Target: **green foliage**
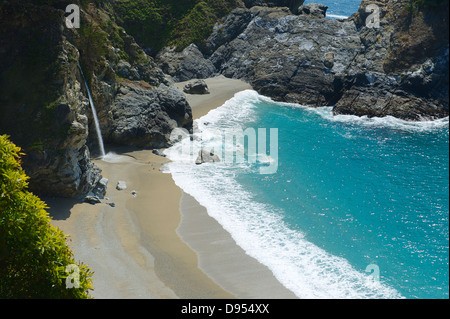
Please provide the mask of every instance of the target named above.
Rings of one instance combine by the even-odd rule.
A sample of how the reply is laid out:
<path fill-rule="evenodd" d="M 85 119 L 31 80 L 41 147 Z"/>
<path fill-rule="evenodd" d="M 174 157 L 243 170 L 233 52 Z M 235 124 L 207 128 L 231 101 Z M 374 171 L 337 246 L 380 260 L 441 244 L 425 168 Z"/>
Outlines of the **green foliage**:
<path fill-rule="evenodd" d="M 150 48 L 154 54 L 166 45 L 175 45 L 179 51 L 191 43 L 199 43 L 211 33 L 214 25 L 218 20 L 240 5 L 240 1 L 236 0 L 168 0 L 164 1 L 158 0 L 119 0 L 114 2 L 114 8 L 116 12 L 118 21 L 136 40 L 140 45 L 146 48 Z"/>
<path fill-rule="evenodd" d="M 0 123 L 1 133 L 7 132 L 14 137 L 15 142 L 25 148 L 39 140 L 51 140 L 58 143 L 57 139 L 66 137 L 67 127 L 58 122 L 55 110 L 60 101 L 61 91 L 61 84 L 64 80 L 65 68 L 59 57 L 61 46 L 62 31 L 56 27 L 61 20 L 61 14 L 58 10 L 47 7 L 43 8 L 21 3 L 13 5 L 9 3 L 0 5 L 0 29 L 4 40 L 1 44 L 0 61 L 2 61 L 0 71 Z"/>
<path fill-rule="evenodd" d="M 92 288 L 91 271 L 85 264 L 75 262 L 73 255 L 66 242 L 66 237 L 63 232 L 50 224 L 51 220 L 47 212 L 48 207 L 38 197 L 27 191 L 28 183 L 28 178 L 21 167 L 20 158 L 22 154 L 20 148 L 11 143 L 8 137 L 4 135 L 0 137 L 0 298 L 90 298 L 89 292 Z M 75 265 L 79 270 L 79 288 L 66 289 L 66 278 L 71 274 L 66 272 L 66 266 Z"/>
<path fill-rule="evenodd" d="M 408 6 L 406 7 L 410 10 L 425 9 L 437 9 L 441 7 L 444 7 L 449 5 L 449 0 L 409 0 Z"/>
<path fill-rule="evenodd" d="M 212 31 L 215 24 L 220 18 L 226 15 L 234 8 L 238 6 L 237 1 L 209 0 L 205 0 L 203 1 L 199 1 L 191 11 L 187 14 L 177 23 L 177 27 L 172 30 L 170 37 L 169 44 L 176 46 L 179 51 L 183 50 L 187 46 L 192 43 L 199 45 L 203 40 L 207 38 Z"/>
<path fill-rule="evenodd" d="M 80 37 L 77 41 L 76 45 L 80 52 L 80 58 L 83 69 L 87 80 L 90 85 L 91 83 L 91 76 L 94 72 L 97 62 L 101 60 L 101 58 L 107 54 L 107 34 L 102 30 L 100 26 L 85 20 L 80 26 L 79 33 Z"/>

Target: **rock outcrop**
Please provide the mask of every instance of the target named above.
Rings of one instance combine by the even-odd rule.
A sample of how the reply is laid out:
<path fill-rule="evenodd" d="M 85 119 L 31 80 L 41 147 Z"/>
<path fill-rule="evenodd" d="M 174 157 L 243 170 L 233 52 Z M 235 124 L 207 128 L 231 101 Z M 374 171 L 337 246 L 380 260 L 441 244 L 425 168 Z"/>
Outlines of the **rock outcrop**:
<path fill-rule="evenodd" d="M 88 134 L 89 101 L 81 91 L 81 78 L 78 68 L 78 50 L 65 39 L 61 26 L 64 22 L 64 12 L 50 7 L 41 7 L 28 4 L 11 4 L 5 3 L 0 6 L 0 102 L 0 134 L 8 134 L 15 143 L 22 147 L 26 154 L 23 158 L 23 167 L 30 178 L 30 189 L 38 194 L 71 197 L 81 196 L 94 189 L 102 177 L 100 169 L 92 163 L 89 149 L 86 145 Z"/>
<path fill-rule="evenodd" d="M 299 7 L 301 7 L 304 2 L 304 0 L 243 0 L 244 3 L 247 8 L 251 8 L 255 6 L 279 7 L 288 7 L 292 13 L 296 14 L 298 11 Z"/>
<path fill-rule="evenodd" d="M 220 73 L 228 77 L 243 79 L 247 81 L 259 92 L 276 100 L 313 105 L 328 105 L 333 104 L 339 99 L 339 92 L 336 87 L 336 78 L 344 72 L 349 62 L 353 60 L 361 49 L 362 44 L 356 27 L 353 22 L 344 22 L 313 17 L 309 15 L 292 15 L 286 8 L 273 8 L 255 7 L 249 10 L 252 20 L 245 26 L 234 26 L 235 29 L 244 29 L 237 37 L 230 42 L 221 46 L 215 50 L 210 59 Z M 240 23 L 247 21 L 229 16 L 228 20 Z M 214 34 L 209 38 L 214 39 L 218 36 Z M 242 16 L 243 12 L 237 12 L 238 16 Z M 230 23 L 226 20 L 224 25 Z"/>
<path fill-rule="evenodd" d="M 157 87 L 152 87 L 141 83 L 127 82 L 120 83 L 120 85 L 116 96 L 110 110 L 113 119 L 106 138 L 113 143 L 119 144 L 131 145 L 144 148 L 162 148 L 167 147 L 171 132 L 178 126 L 192 130 L 192 110 L 187 102 L 183 93 L 173 86 L 167 86 L 163 83 Z"/>
<path fill-rule="evenodd" d="M 313 17 L 321 18 L 325 18 L 328 7 L 324 5 L 315 3 L 310 3 L 299 7 L 296 14 L 300 14 L 309 15 Z"/>
<path fill-rule="evenodd" d="M 98 31 L 114 35 L 105 39 L 103 45 L 108 48 L 106 54 L 101 55 L 96 59 L 96 63 L 93 67 L 91 86 L 100 124 L 105 142 L 120 145 L 129 145 L 151 149 L 168 147 L 170 143 L 170 133 L 176 126 L 192 130 L 192 111 L 183 93 L 168 82 L 167 77 L 150 56 L 143 51 L 130 35 L 121 28 L 110 22 L 109 17 L 102 9 L 92 6 L 84 13 L 87 20 L 107 27 L 103 30 Z M 96 141 L 92 137 L 89 141 Z M 189 72 L 190 76 L 196 75 Z"/>
<path fill-rule="evenodd" d="M 171 76 L 174 81 L 181 82 L 196 78 L 202 79 L 207 78 L 216 73 L 216 70 L 212 62 L 205 58 L 205 57 L 195 44 L 191 44 L 181 52 L 177 52 L 173 47 L 164 48 L 156 57 L 157 61 L 164 73 Z"/>
<path fill-rule="evenodd" d="M 216 155 L 215 154 L 205 150 L 200 150 L 197 158 L 195 162 L 197 166 L 205 163 L 215 163 L 220 162 L 220 158 Z"/>
<path fill-rule="evenodd" d="M 343 95 L 336 104 L 334 110 L 335 114 L 365 115 L 382 117 L 387 115 L 409 120 L 418 120 L 424 118 L 441 118 L 449 115 L 448 94 L 449 77 L 448 6 L 440 8 L 418 10 L 414 9 L 407 9 L 408 1 L 380 1 L 376 2 L 380 10 L 380 28 L 370 28 L 366 26 L 366 19 L 368 15 L 366 8 L 372 1 L 363 0 L 357 13 L 350 18 L 359 29 L 361 40 L 364 45 L 362 50 L 346 69 L 345 76 L 343 80 Z"/>
<path fill-rule="evenodd" d="M 310 4 L 299 6 L 294 15 L 288 4 L 280 4 L 276 1 L 246 1 L 247 8 L 237 8 L 215 25 L 213 32 L 196 50 L 195 54 L 185 51 L 184 55 L 177 55 L 177 69 L 182 70 L 191 64 L 215 66 L 204 69 L 202 78 L 222 74 L 227 77 L 242 79 L 248 82 L 260 93 L 279 101 L 292 102 L 314 106 L 334 106 L 334 113 L 374 116 L 392 116 L 409 120 L 446 117 L 449 113 L 448 100 L 448 5 L 442 9 L 408 9 L 409 1 L 375 1 L 364 0 L 356 14 L 346 20 L 333 20 L 325 18 L 327 7 L 319 4 Z M 368 4 L 376 4 L 380 9 L 380 28 L 375 28 L 365 23 L 370 13 L 365 10 Z M 165 51 L 164 60 L 169 62 L 171 54 Z M 191 77 L 184 73 L 183 82 Z"/>
<path fill-rule="evenodd" d="M 112 21 L 107 10 L 92 4 L 81 6 L 82 24 L 81 29 L 68 29 L 65 25 L 64 6 L 37 5 L 29 1 L 19 2 L 3 2 L 0 7 L 0 134 L 8 134 L 15 143 L 24 149 L 23 166 L 30 177 L 30 189 L 40 195 L 71 197 L 83 197 L 90 193 L 102 199 L 102 171 L 90 160 L 97 153 L 96 136 L 92 113 L 78 65 L 81 64 L 91 90 L 105 142 L 149 148 L 162 148 L 170 145 L 170 133 L 175 127 L 192 128 L 192 113 L 183 93 L 169 83 L 166 76 L 150 57 L 135 43 L 134 39 Z"/>
<path fill-rule="evenodd" d="M 189 83 L 184 86 L 183 91 L 184 92 L 188 94 L 195 94 L 199 95 L 210 94 L 208 87 L 205 81 L 201 80 L 196 80 L 194 81 Z"/>

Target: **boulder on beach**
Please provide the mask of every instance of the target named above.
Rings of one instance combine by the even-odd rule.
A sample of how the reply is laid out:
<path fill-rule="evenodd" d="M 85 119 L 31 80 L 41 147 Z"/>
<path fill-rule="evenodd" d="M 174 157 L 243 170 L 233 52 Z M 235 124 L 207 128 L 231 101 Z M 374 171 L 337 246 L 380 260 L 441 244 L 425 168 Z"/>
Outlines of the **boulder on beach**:
<path fill-rule="evenodd" d="M 88 203 L 93 205 L 101 203 L 101 200 L 96 196 L 87 196 L 84 198 L 84 202 Z"/>
<path fill-rule="evenodd" d="M 198 165 L 200 165 L 204 163 L 211 163 L 220 162 L 220 158 L 212 152 L 204 150 L 200 150 L 199 153 L 198 158 L 197 158 L 195 163 Z"/>
<path fill-rule="evenodd" d="M 207 85 L 205 81 L 201 80 L 197 80 L 193 82 L 191 82 L 189 83 L 184 86 L 183 91 L 188 94 L 197 94 L 201 95 L 208 94 L 210 93 Z"/>
<path fill-rule="evenodd" d="M 127 187 L 126 182 L 122 181 L 119 181 L 117 184 L 116 189 L 120 191 L 123 190 L 127 189 Z"/>
<path fill-rule="evenodd" d="M 102 178 L 97 184 L 97 185 L 92 192 L 94 195 L 95 196 L 101 199 L 103 199 L 105 196 L 107 190 L 107 186 L 109 181 L 107 178 Z"/>
<path fill-rule="evenodd" d="M 154 154 L 161 157 L 166 157 L 166 153 L 165 155 L 164 152 L 162 150 L 158 149 L 153 149 L 152 152 Z"/>

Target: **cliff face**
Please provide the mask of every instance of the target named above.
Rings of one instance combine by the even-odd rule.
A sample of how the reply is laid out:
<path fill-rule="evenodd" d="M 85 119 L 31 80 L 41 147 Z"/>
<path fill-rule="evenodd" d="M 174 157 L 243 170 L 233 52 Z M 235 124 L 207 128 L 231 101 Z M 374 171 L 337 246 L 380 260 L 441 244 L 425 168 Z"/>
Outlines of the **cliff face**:
<path fill-rule="evenodd" d="M 177 127 L 192 128 L 192 111 L 183 94 L 168 82 L 164 73 L 124 29 L 112 21 L 114 14 L 91 4 L 83 10 L 82 18 L 88 31 L 81 31 L 73 34 L 73 39 L 81 53 L 81 61 L 91 73 L 90 82 L 93 97 L 95 102 L 102 131 L 105 142 L 123 145 L 130 145 L 147 148 L 162 148 L 168 146 L 171 131 Z M 84 34 L 94 34 L 93 38 L 100 39 L 102 50 L 96 53 L 91 53 L 92 41 L 83 42 Z M 91 133 L 96 132 L 92 126 Z"/>
<path fill-rule="evenodd" d="M 192 112 L 182 93 L 168 83 L 163 73 L 127 33 L 114 22 L 107 6 L 99 8 L 92 3 L 81 7 L 81 29 L 69 29 L 65 27 L 64 9 L 67 1 L 43 1 L 39 4 L 23 1 L 5 2 L 0 5 L 0 134 L 8 134 L 15 143 L 22 147 L 25 153 L 23 166 L 30 177 L 30 187 L 36 194 L 69 197 L 80 197 L 94 190 L 102 176 L 100 170 L 91 162 L 91 152 L 98 156 L 94 125 L 85 87 L 78 66 L 80 62 L 88 81 L 98 113 L 105 141 L 148 148 L 158 148 L 168 146 L 170 131 L 176 127 L 192 128 Z M 136 106 L 137 99 L 141 103 Z"/>
<path fill-rule="evenodd" d="M 326 6 L 310 4 L 299 7 L 295 15 L 287 8 L 248 5 L 250 9 L 238 8 L 215 26 L 213 32 L 203 45 L 188 49 L 181 53 L 168 49 L 164 50 L 157 56 L 157 60 L 164 70 L 176 80 L 186 80 L 192 75 L 191 66 L 196 65 L 197 77 L 206 77 L 217 74 L 247 80 L 259 92 L 280 101 L 293 102 L 315 106 L 334 105 L 334 114 L 349 114 L 373 116 L 393 116 L 410 120 L 445 117 L 449 115 L 448 99 L 448 5 L 444 8 L 420 9 L 408 10 L 409 1 L 369 1 L 363 0 L 358 12 L 346 21 L 325 19 Z M 380 9 L 380 28 L 372 28 L 366 25 L 367 4 L 376 4 Z M 257 2 L 249 0 L 246 4 Z"/>
<path fill-rule="evenodd" d="M 91 162 L 89 150 L 86 145 L 88 134 L 88 102 L 81 91 L 77 62 L 79 53 L 74 46 L 64 39 L 62 30 L 63 12 L 49 7 L 44 8 L 28 4 L 2 4 L 0 11 L 0 133 L 11 135 L 14 142 L 21 146 L 27 154 L 23 159 L 26 172 L 31 178 L 31 190 L 43 194 L 57 194 L 63 196 L 77 196 L 92 190 L 101 177 L 100 170 Z"/>
<path fill-rule="evenodd" d="M 449 76 L 448 33 L 449 28 L 448 17 L 448 3 L 429 8 L 409 8 L 409 1 L 371 1 L 363 0 L 357 13 L 350 18 L 358 28 L 361 40 L 364 45 L 355 60 L 350 63 L 345 73 L 343 95 L 334 108 L 335 114 L 348 114 L 378 116 L 385 116 L 389 115 L 410 120 L 417 120 L 423 118 L 437 118 L 449 116 L 448 93 Z M 368 15 L 365 11 L 366 6 L 374 2 L 380 9 L 380 15 L 381 19 L 379 28 L 369 28 L 365 26 L 365 21 Z"/>
<path fill-rule="evenodd" d="M 337 75 L 345 70 L 346 63 L 354 58 L 360 49 L 361 45 L 355 25 L 351 23 L 325 19 L 323 15 L 319 17 L 303 14 L 298 16 L 290 14 L 287 9 L 254 7 L 250 11 L 251 19 L 244 31 L 229 43 L 218 47 L 211 56 L 210 59 L 219 71 L 226 76 L 241 78 L 249 81 L 256 90 L 277 100 L 307 104 L 320 105 L 333 104 L 336 100 L 335 79 Z M 215 43 L 218 38 L 218 34 L 213 34 L 210 39 Z"/>
<path fill-rule="evenodd" d="M 168 147 L 170 132 L 176 127 L 192 128 L 192 112 L 183 94 L 167 81 L 166 73 L 177 81 L 214 76 L 218 74 L 246 80 L 258 91 L 277 100 L 318 106 L 333 105 L 335 114 L 350 114 L 374 116 L 390 115 L 411 120 L 448 116 L 448 2 L 435 8 L 407 10 L 409 0 L 362 1 L 359 11 L 346 21 L 325 19 L 326 7 L 318 4 L 301 5 L 304 1 L 217 1 L 168 1 L 166 8 L 181 8 L 187 12 L 180 21 L 171 21 L 171 34 L 160 34 L 162 42 L 172 44 L 159 52 L 155 62 L 120 24 L 138 36 L 143 43 L 147 33 L 133 27 L 141 17 L 150 18 L 154 12 L 138 7 L 139 1 L 72 1 L 81 6 L 81 28 L 69 30 L 65 25 L 64 10 L 70 1 L 57 0 L 11 1 L 0 3 L 0 134 L 8 134 L 26 153 L 23 164 L 31 180 L 31 189 L 37 193 L 69 197 L 81 196 L 93 190 L 101 178 L 101 172 L 91 161 L 91 153 L 97 154 L 95 130 L 85 88 L 78 68 L 81 64 L 92 92 L 105 142 L 151 148 Z M 376 4 L 380 9 L 380 28 L 366 27 L 367 4 Z M 183 43 L 191 40 L 195 43 L 180 51 Z M 169 11 L 168 16 L 171 20 L 178 13 Z M 218 16 L 226 16 L 214 25 Z M 149 0 L 150 7 L 158 3 Z"/>
<path fill-rule="evenodd" d="M 299 8 L 304 2 L 304 0 L 243 0 L 244 3 L 247 8 L 251 8 L 255 6 L 279 7 L 288 7 L 292 13 L 297 13 Z"/>

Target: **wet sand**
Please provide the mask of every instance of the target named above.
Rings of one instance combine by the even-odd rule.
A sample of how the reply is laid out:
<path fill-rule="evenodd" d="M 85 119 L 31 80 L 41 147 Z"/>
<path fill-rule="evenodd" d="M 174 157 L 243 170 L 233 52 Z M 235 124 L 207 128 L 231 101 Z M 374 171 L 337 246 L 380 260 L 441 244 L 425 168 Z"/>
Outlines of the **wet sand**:
<path fill-rule="evenodd" d="M 50 212 L 54 224 L 70 236 L 69 243 L 77 260 L 87 264 L 94 272 L 92 297 L 100 299 L 111 298 L 196 299 L 267 298 L 296 298 L 293 294 L 277 281 L 268 268 L 246 254 L 217 222 L 207 214 L 206 209 L 175 185 L 171 175 L 160 171 L 167 159 L 155 155 L 151 151 L 107 146 L 107 152 L 114 151 L 117 155 L 108 160 L 95 160 L 96 164 L 102 169 L 103 176 L 109 179 L 106 197 L 101 204 L 93 205 L 69 199 L 44 199 L 51 208 Z M 220 77 L 206 80 L 212 94 L 201 96 L 186 95 L 193 110 L 194 118 L 198 118 L 221 105 L 236 93 L 251 88 L 246 82 Z M 115 188 L 119 180 L 127 183 L 127 189 L 119 191 Z M 178 83 L 181 88 L 186 83 Z"/>

